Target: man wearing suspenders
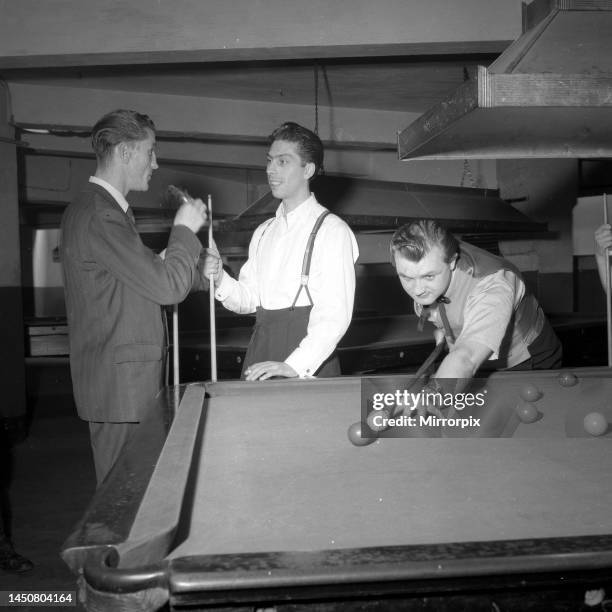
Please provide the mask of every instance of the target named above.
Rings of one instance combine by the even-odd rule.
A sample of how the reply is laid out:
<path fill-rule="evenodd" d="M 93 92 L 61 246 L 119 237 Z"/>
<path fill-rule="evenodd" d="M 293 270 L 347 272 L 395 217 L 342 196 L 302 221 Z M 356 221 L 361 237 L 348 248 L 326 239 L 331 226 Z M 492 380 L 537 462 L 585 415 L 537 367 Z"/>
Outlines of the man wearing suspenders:
<path fill-rule="evenodd" d="M 434 220 L 423 219 L 403 226 L 395 232 L 390 245 L 392 263 L 395 267 L 404 290 L 413 298 L 415 311 L 422 319 L 431 321 L 445 335 L 449 350 L 436 371 L 431 385 L 444 385 L 443 379 L 459 379 L 466 382 L 480 369 L 526 370 L 558 368 L 561 364 L 561 345 L 535 297 L 528 291 L 518 270 L 511 263 L 484 250 L 460 241 Z"/>
<path fill-rule="evenodd" d="M 256 323 L 243 365 L 242 377 L 248 380 L 263 380 L 274 377 L 336 376 L 340 374 L 339 363 L 333 352 L 351 322 L 355 288 L 355 262 L 359 254 L 355 237 L 346 223 L 319 204 L 310 189 L 310 181 L 318 174 L 323 162 L 323 146 L 317 134 L 295 123 L 287 122 L 272 132 L 266 170 L 272 194 L 281 201 L 274 217 L 260 225 L 254 232 L 249 248 L 249 255 L 236 280 L 223 271 L 218 253 L 212 250 L 206 264 L 205 275 L 215 275 L 216 298 L 228 309 L 241 314 L 256 312 Z"/>

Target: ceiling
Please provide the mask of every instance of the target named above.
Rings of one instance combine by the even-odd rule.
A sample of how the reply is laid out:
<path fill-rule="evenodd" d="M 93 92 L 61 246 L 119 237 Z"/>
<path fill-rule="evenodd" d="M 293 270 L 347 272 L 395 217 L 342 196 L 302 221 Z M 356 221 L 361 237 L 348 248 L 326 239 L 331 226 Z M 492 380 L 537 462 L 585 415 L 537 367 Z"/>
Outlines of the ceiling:
<path fill-rule="evenodd" d="M 131 65 L 125 66 L 90 66 L 70 68 L 39 68 L 3 70 L 0 75 L 5 80 L 15 82 L 190 96 L 306 105 L 315 103 L 315 73 L 317 83 L 319 104 L 337 108 L 353 108 L 421 113 L 444 98 L 475 73 L 478 65 L 489 65 L 498 54 L 484 54 L 343 59 L 326 60 L 317 64 L 312 61 L 242 62 Z"/>

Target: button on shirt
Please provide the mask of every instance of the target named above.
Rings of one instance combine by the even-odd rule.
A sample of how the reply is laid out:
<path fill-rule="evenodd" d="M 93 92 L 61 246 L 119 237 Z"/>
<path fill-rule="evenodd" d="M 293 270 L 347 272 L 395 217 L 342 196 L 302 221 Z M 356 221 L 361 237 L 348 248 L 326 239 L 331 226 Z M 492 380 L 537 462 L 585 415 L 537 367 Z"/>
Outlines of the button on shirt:
<path fill-rule="evenodd" d="M 259 307 L 269 310 L 283 309 L 291 306 L 299 289 L 304 255 L 309 236 L 318 217 L 325 210 L 312 195 L 292 212 L 286 213 L 284 202 L 279 206 L 273 219 L 262 224 L 256 229 L 250 242 L 248 259 L 242 268 L 237 281 L 224 273 L 215 295 L 228 309 L 241 314 L 252 313 Z M 300 344 L 285 360 L 301 377 L 312 375 L 333 351 L 349 326 L 352 316 L 355 287 L 355 263 L 359 254 L 355 237 L 347 224 L 332 213 L 324 221 L 315 239 L 308 286 L 313 302 L 306 335 Z M 307 293 L 301 290 L 296 306 L 310 306 Z"/>

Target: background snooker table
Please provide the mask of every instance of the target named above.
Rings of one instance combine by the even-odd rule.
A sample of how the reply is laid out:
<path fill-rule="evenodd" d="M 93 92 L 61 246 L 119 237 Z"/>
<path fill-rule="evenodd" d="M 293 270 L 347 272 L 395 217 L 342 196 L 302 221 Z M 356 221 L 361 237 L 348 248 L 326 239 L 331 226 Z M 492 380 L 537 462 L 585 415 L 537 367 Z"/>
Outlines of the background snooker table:
<path fill-rule="evenodd" d="M 413 314 L 395 314 L 391 315 L 363 315 L 353 317 L 349 328 L 337 347 L 337 353 L 343 375 L 358 375 L 416 370 L 427 357 L 433 348 L 433 327 L 428 322 L 422 332 L 417 329 L 418 318 Z M 606 330 L 606 316 L 570 313 L 548 317 L 564 348 L 563 365 L 568 367 L 595 366 L 607 363 Z M 236 379 L 240 377 L 243 360 L 251 337 L 254 317 L 248 316 L 237 316 L 226 312 L 217 321 L 217 358 L 219 379 Z M 179 346 L 180 358 L 180 378 L 182 382 L 197 382 L 210 379 L 210 358 L 209 329 L 200 330 L 181 330 Z"/>
<path fill-rule="evenodd" d="M 579 384 L 568 388 L 558 385 L 558 372 L 493 374 L 485 383 L 492 396 L 490 411 L 507 415 L 495 437 L 457 437 L 381 438 L 367 447 L 352 446 L 346 435 L 348 426 L 361 418 L 361 378 L 196 384 L 181 389 L 182 401 L 175 411 L 178 389 L 168 389 L 158 400 L 157 419 L 151 419 L 141 440 L 129 445 L 61 553 L 74 572 L 83 571 L 82 585 L 90 609 L 155 609 L 168 602 L 173 608 L 217 606 L 270 606 L 290 610 L 309 605 L 314 609 L 491 610 L 559 609 L 579 609 L 586 589 L 612 584 L 612 446 L 609 433 L 599 438 L 584 437 L 572 424 L 573 411 L 604 410 L 612 399 L 612 370 L 605 368 L 574 369 Z M 531 425 L 513 421 L 514 395 L 527 380 L 544 390 L 538 402 L 541 418 Z"/>
<path fill-rule="evenodd" d="M 418 319 L 413 313 L 404 315 L 355 317 L 336 349 L 343 374 L 358 374 L 421 365 L 434 347 L 433 326 L 428 322 L 422 331 L 417 329 Z M 253 321 L 245 322 L 245 317 L 235 317 L 235 326 L 231 317 L 224 317 L 217 330 L 216 347 L 219 379 L 236 379 L 240 377 L 243 362 L 253 331 Z M 210 378 L 210 335 L 207 329 L 200 332 L 194 331 L 180 332 L 180 343 L 181 380 L 185 382 L 201 381 Z"/>

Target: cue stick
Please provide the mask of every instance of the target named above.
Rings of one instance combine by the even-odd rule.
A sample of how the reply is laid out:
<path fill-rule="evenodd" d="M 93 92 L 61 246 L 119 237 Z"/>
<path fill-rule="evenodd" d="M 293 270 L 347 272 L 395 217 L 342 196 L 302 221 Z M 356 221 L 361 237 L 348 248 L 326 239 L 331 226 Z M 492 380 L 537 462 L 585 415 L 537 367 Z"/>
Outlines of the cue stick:
<path fill-rule="evenodd" d="M 419 379 L 426 375 L 433 364 L 442 351 L 445 346 L 446 342 L 443 337 L 436 345 L 432 352 L 423 363 L 414 376 L 415 376 L 415 383 Z M 414 381 L 413 384 L 409 386 L 411 387 L 414 385 Z"/>
<path fill-rule="evenodd" d="M 210 275 L 209 280 L 210 284 L 209 289 L 210 332 L 210 351 L 211 373 L 211 382 L 217 382 L 217 362 L 216 339 L 215 299 L 214 290 L 214 275 Z M 208 198 L 209 228 L 208 237 L 209 248 L 213 248 L 214 243 L 213 238 L 213 227 L 212 204 L 211 196 L 209 193 Z"/>
<path fill-rule="evenodd" d="M 173 359 L 173 385 L 175 388 L 175 394 L 177 393 L 177 389 L 180 382 L 179 346 L 178 327 L 179 327 L 178 314 L 178 304 L 173 304 L 172 317 L 172 343 L 173 349 L 172 353 Z M 171 202 L 178 200 L 181 203 L 189 203 L 189 198 L 183 190 L 178 188 L 173 185 L 168 186 L 167 194 Z"/>
<path fill-rule="evenodd" d="M 606 290 L 607 306 L 607 336 L 608 358 L 608 366 L 612 368 L 612 302 L 610 276 L 610 252 L 609 248 L 606 248 L 605 255 Z M 604 223 L 608 224 L 607 199 L 607 195 L 604 191 L 603 196 L 603 203 Z"/>
<path fill-rule="evenodd" d="M 180 381 L 179 362 L 179 349 L 178 326 L 178 304 L 174 304 L 173 307 L 172 317 L 173 337 L 173 382 L 174 386 L 178 386 Z"/>
<path fill-rule="evenodd" d="M 414 376 L 411 383 L 408 385 L 407 390 L 413 388 L 424 376 L 428 374 L 430 369 L 434 365 L 436 360 L 446 345 L 446 340 L 443 336 L 440 341 L 435 346 L 432 352 L 418 369 Z M 391 409 L 390 416 L 393 417 L 396 415 L 396 411 L 397 405 Z"/>
<path fill-rule="evenodd" d="M 179 386 L 180 382 L 179 363 L 178 315 L 178 304 L 174 304 L 173 307 L 172 317 L 173 325 L 172 323 L 173 331 L 173 386 L 174 408 L 175 412 L 178 408 L 179 404 Z"/>

